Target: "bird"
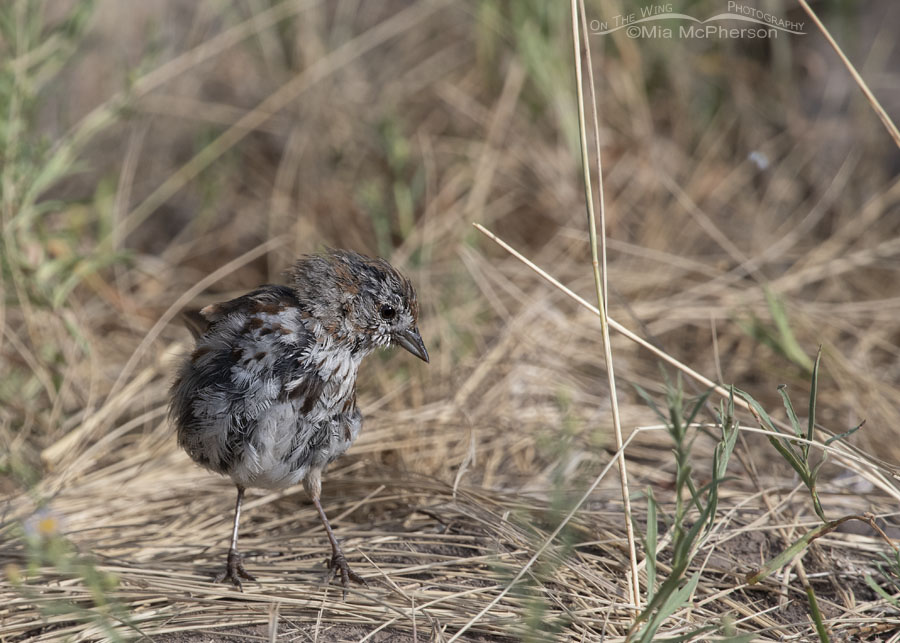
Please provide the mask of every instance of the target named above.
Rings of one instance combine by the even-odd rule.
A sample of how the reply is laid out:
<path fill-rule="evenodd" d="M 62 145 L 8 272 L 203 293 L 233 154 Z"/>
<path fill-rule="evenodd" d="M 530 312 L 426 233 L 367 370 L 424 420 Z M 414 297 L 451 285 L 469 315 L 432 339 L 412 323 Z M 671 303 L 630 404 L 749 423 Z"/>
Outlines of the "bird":
<path fill-rule="evenodd" d="M 290 285 L 264 285 L 236 299 L 203 307 L 193 319 L 194 350 L 184 357 L 170 391 L 169 415 L 177 428 L 177 442 L 196 464 L 231 478 L 237 489 L 231 541 L 224 570 L 215 577 L 215 582 L 227 581 L 243 592 L 242 580 L 257 580 L 245 568 L 237 544 L 242 501 L 247 488 L 283 489 L 302 482 L 322 521 L 332 549 L 329 580 L 339 573 L 345 600 L 350 581 L 366 584 L 349 566 L 321 503 L 322 475 L 327 466 L 347 451 L 359 435 L 363 419 L 357 404 L 356 383 L 360 361 L 379 347 L 399 346 L 427 363 L 430 359 L 418 327 L 418 300 L 412 283 L 384 259 L 368 257 L 355 251 L 329 248 L 318 254 L 301 256 L 287 273 Z"/>

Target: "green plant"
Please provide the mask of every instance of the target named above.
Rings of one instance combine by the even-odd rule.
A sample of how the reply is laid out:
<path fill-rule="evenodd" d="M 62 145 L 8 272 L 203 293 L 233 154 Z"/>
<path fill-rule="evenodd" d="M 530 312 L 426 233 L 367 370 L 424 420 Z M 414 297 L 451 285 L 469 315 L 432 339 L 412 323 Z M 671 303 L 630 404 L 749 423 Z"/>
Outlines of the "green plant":
<path fill-rule="evenodd" d="M 658 629 L 668 617 L 688 601 L 700 578 L 699 571 L 685 580 L 687 570 L 703 540 L 713 527 L 718 503 L 718 490 L 725 477 L 727 466 L 737 438 L 738 428 L 734 418 L 734 401 L 733 390 L 727 405 L 722 401 L 718 412 L 716 425 L 722 432 L 714 452 L 709 483 L 698 489 L 692 479 L 691 449 L 697 434 L 690 435 L 693 422 L 706 402 L 711 391 L 703 392 L 686 413 L 680 373 L 675 386 L 666 378 L 666 412 L 660 410 L 650 395 L 640 387 L 635 386 L 639 394 L 665 425 L 672 440 L 676 466 L 674 493 L 674 512 L 667 521 L 671 535 L 671 573 L 657 586 L 658 535 L 656 527 L 661 508 L 651 489 L 647 489 L 648 515 L 644 541 L 648 582 L 646 607 L 635 620 L 630 632 L 634 641 L 654 641 Z M 707 626 L 693 634 L 715 629 L 719 626 Z M 636 630 L 643 623 L 643 629 Z"/>
<path fill-rule="evenodd" d="M 573 101 L 571 70 L 564 50 L 559 44 L 566 33 L 569 17 L 565 3 L 536 0 L 482 0 L 477 7 L 477 51 L 482 70 L 491 77 L 504 67 L 497 54 L 505 49 L 497 41 L 504 37 L 512 43 L 518 58 L 526 70 L 528 80 L 523 91 L 523 100 L 535 116 L 549 111 L 573 156 L 577 154 L 579 126 Z"/>
<path fill-rule="evenodd" d="M 818 495 L 816 485 L 819 473 L 827 458 L 827 451 L 823 451 L 821 459 L 813 465 L 809 456 L 815 430 L 815 411 L 821 350 L 819 348 L 812 370 L 807 424 L 805 433 L 801 428 L 800 422 L 786 389 L 782 384 L 778 389 L 784 404 L 795 437 L 803 441 L 792 440 L 790 436 L 776 437 L 780 432 L 760 404 L 747 393 L 739 390 L 735 391 L 747 401 L 758 423 L 769 432 L 768 439 L 771 444 L 793 468 L 809 490 L 815 512 L 823 522 L 828 522 Z M 825 442 L 826 446 L 837 440 L 843 439 L 860 429 L 864 422 L 846 432 L 832 437 Z"/>
<path fill-rule="evenodd" d="M 763 287 L 766 301 L 772 320 L 772 327 L 754 315 L 748 320 L 738 320 L 738 326 L 747 334 L 798 366 L 807 374 L 813 371 L 813 363 L 797 340 L 793 332 L 784 302 L 770 287 Z"/>
<path fill-rule="evenodd" d="M 5 299 L 4 307 L 20 310 L 21 331 L 8 344 L 16 352 L 0 384 L 0 401 L 19 418 L 25 417 L 26 435 L 34 418 L 39 426 L 49 409 L 57 405 L 65 367 L 89 349 L 73 315 L 65 315 L 72 290 L 83 284 L 96 288 L 109 287 L 98 279 L 98 271 L 126 257 L 109 242 L 113 226 L 112 185 L 101 180 L 91 196 L 84 198 L 53 198 L 54 187 L 85 169 L 80 155 L 85 143 L 98 131 L 116 120 L 112 110 L 86 120 L 52 141 L 41 130 L 40 116 L 45 94 L 66 64 L 74 57 L 92 15 L 93 1 L 71 3 L 66 14 L 50 19 L 48 3 L 20 0 L 0 4 L 0 105 L 0 229 L 0 291 Z M 97 238 L 107 238 L 107 243 L 96 243 Z"/>
<path fill-rule="evenodd" d="M 900 592 L 900 550 L 894 549 L 889 556 L 883 552 L 879 552 L 879 556 L 883 562 L 877 562 L 876 566 L 881 574 L 891 586 L 894 593 Z M 871 574 L 866 574 L 865 579 L 866 583 L 880 596 L 896 608 L 900 610 L 900 601 L 897 597 L 890 594 L 880 585 L 875 581 Z"/>
<path fill-rule="evenodd" d="M 818 475 L 827 458 L 827 451 L 823 451 L 821 459 L 813 465 L 810 454 L 815 434 L 815 412 L 818 384 L 818 374 L 821 356 L 821 347 L 817 353 L 812 369 L 806 430 L 801 429 L 801 423 L 784 385 L 778 387 L 795 439 L 787 435 L 780 437 L 781 433 L 764 409 L 752 396 L 742 391 L 737 393 L 747 401 L 758 423 L 769 433 L 768 439 L 771 444 L 796 472 L 809 491 L 815 512 L 822 521 L 822 525 L 808 531 L 778 555 L 766 563 L 761 570 L 748 576 L 747 583 L 755 584 L 802 553 L 816 539 L 832 531 L 841 524 L 849 520 L 860 520 L 875 525 L 871 517 L 854 515 L 831 521 L 827 519 L 818 494 L 817 485 Z M 829 640 L 815 593 L 811 585 L 803 581 L 811 616 L 821 641 Z M 863 427 L 863 422 L 853 428 L 828 439 L 824 446 L 845 438 Z"/>
<path fill-rule="evenodd" d="M 52 24 L 46 23 L 45 2 L 18 1 L 0 6 L 0 52 L 8 62 L 0 68 L 0 109 L 4 115 L 0 127 L 0 217 L 3 226 L 2 278 L 13 283 L 12 291 L 19 301 L 25 299 L 38 305 L 60 306 L 75 285 L 104 266 L 120 258 L 111 248 L 99 249 L 85 244 L 85 240 L 107 233 L 111 223 L 103 192 L 97 191 L 94 202 L 86 205 L 47 198 L 47 190 L 83 169 L 77 155 L 90 128 L 85 125 L 75 129 L 52 144 L 39 132 L 37 120 L 43 91 L 75 52 L 92 11 L 93 2 L 75 2 L 64 18 Z"/>
<path fill-rule="evenodd" d="M 389 257 L 395 245 L 394 239 L 406 240 L 414 230 L 416 213 L 423 205 L 425 176 L 421 164 L 413 162 L 410 139 L 405 135 L 401 122 L 397 119 L 388 117 L 381 120 L 376 127 L 376 137 L 379 153 L 386 167 L 386 175 L 369 178 L 362 182 L 356 194 L 357 201 L 369 215 L 375 232 L 376 245 L 381 256 Z"/>

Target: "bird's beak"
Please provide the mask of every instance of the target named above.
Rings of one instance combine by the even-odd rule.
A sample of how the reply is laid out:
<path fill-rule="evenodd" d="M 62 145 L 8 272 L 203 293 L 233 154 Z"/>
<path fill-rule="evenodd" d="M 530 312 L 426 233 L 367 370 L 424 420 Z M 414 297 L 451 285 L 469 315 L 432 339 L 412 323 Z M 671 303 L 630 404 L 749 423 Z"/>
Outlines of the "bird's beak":
<path fill-rule="evenodd" d="M 420 334 L 417 328 L 414 327 L 394 335 L 394 339 L 396 343 L 417 357 L 428 363 L 429 359 L 428 353 Z"/>

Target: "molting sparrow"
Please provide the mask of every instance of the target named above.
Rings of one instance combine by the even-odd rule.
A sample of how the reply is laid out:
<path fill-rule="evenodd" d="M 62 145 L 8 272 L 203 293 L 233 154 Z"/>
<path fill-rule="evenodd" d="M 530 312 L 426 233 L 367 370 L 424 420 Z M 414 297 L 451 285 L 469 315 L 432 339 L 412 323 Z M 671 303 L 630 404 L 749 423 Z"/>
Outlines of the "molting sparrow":
<path fill-rule="evenodd" d="M 349 448 L 359 434 L 363 419 L 356 405 L 356 377 L 361 360 L 376 348 L 397 344 L 428 363 L 428 353 L 417 328 L 418 304 L 412 284 L 383 259 L 374 259 L 346 250 L 329 250 L 322 255 L 301 257 L 290 272 L 292 286 L 265 285 L 237 299 L 205 307 L 199 312 L 204 321 L 195 331 L 196 348 L 183 364 L 171 389 L 170 414 L 177 426 L 178 442 L 195 462 L 215 472 L 230 476 L 237 488 L 232 539 L 225 569 L 215 581 L 227 580 L 241 590 L 241 579 L 256 580 L 244 568 L 237 546 L 241 502 L 246 487 L 281 489 L 302 481 L 321 518 L 332 547 L 331 570 L 340 574 L 345 596 L 349 580 L 365 584 L 362 578 L 350 569 L 320 502 L 322 471 Z"/>

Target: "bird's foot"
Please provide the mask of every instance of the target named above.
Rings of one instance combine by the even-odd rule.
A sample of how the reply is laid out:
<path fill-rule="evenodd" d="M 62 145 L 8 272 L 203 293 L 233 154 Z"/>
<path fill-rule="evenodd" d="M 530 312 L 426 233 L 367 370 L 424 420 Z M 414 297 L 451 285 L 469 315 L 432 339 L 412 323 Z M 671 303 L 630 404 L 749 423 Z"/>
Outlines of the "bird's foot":
<path fill-rule="evenodd" d="M 214 582 L 219 583 L 228 580 L 234 586 L 241 591 L 243 591 L 241 579 L 255 581 L 256 577 L 246 571 L 243 565 L 241 554 L 235 549 L 230 549 L 228 553 L 226 568 L 215 577 Z"/>
<path fill-rule="evenodd" d="M 346 600 L 347 593 L 350 581 L 366 586 L 369 586 L 364 579 L 350 568 L 341 550 L 334 552 L 329 565 L 330 569 L 328 580 L 329 583 L 339 572 L 343 589 L 343 599 Z"/>

